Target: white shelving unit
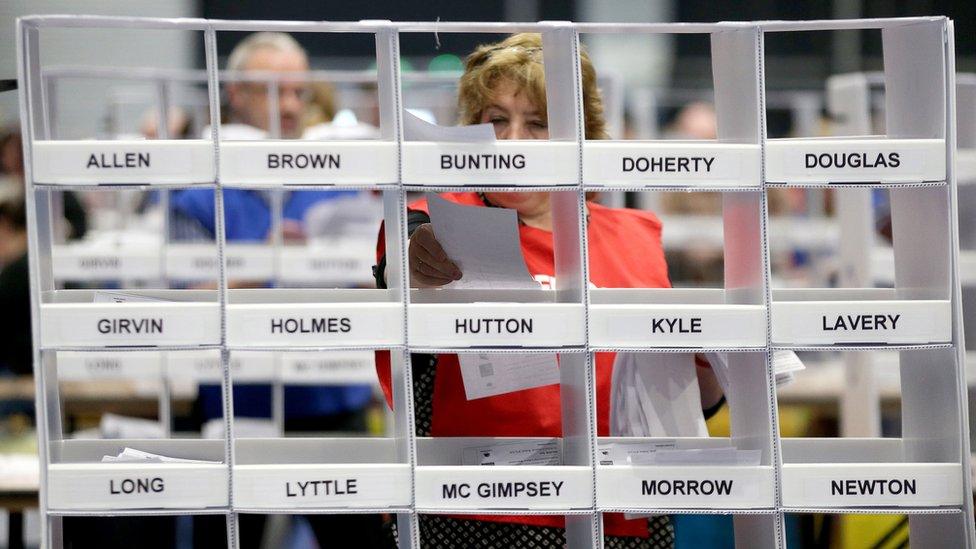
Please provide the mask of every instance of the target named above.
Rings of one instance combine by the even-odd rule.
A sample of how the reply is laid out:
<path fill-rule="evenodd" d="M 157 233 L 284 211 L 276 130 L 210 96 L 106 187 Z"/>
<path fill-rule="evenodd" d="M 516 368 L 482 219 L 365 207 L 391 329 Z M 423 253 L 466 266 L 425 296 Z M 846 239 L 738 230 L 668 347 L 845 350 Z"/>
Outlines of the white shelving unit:
<path fill-rule="evenodd" d="M 401 547 L 420 547 L 419 515 L 426 513 L 564 515 L 569 548 L 602 547 L 604 513 L 733 514 L 739 547 L 785 547 L 784 514 L 796 512 L 908 512 L 914 544 L 975 547 L 963 370 L 955 196 L 955 136 L 952 22 L 944 18 L 755 23 L 667 24 L 297 22 L 45 16 L 20 19 L 18 38 L 27 177 L 43 533 L 47 545 L 61 545 L 61 516 L 70 515 L 217 513 L 226 516 L 232 548 L 237 545 L 237 513 L 396 513 Z M 227 289 L 231 252 L 224 233 L 222 193 L 217 193 L 216 290 L 144 291 L 167 302 L 93 304 L 91 291 L 55 289 L 51 198 L 59 189 L 107 186 L 165 187 L 356 188 L 383 192 L 388 290 Z M 203 33 L 212 136 L 203 140 L 60 141 L 48 134 L 39 37 L 49 27 L 170 29 Z M 220 128 L 216 32 L 262 30 L 321 33 L 363 33 L 375 35 L 381 139 L 370 142 L 222 141 Z M 474 144 L 403 141 L 399 37 L 400 33 L 539 33 L 543 34 L 550 140 Z M 726 446 L 760 451 L 760 466 L 688 467 L 601 465 L 600 445 L 631 440 L 597 435 L 595 353 L 612 351 L 649 353 L 727 351 L 731 376 L 732 437 L 679 439 L 678 448 Z M 497 438 L 416 437 L 411 352 L 558 354 L 562 413 L 561 466 L 463 466 L 462 449 L 500 442 Z M 407 190 L 551 190 L 557 291 L 407 291 L 406 216 Z M 715 142 L 585 141 L 578 55 L 580 33 L 701 33 L 711 40 L 719 139 Z M 589 287 L 584 193 L 598 190 L 677 190 L 722 192 L 725 287 L 720 289 L 602 289 Z M 766 140 L 763 41 L 767 33 L 834 29 L 882 29 L 888 85 L 888 135 L 884 139 Z M 896 235 L 895 290 L 773 290 L 770 285 L 767 187 L 872 185 L 892 188 Z M 390 438 L 235 438 L 231 385 L 242 374 L 233 361 L 247 352 L 273 353 L 279 370 L 257 376 L 282 378 L 329 353 L 391 352 L 395 428 Z M 165 356 L 161 370 L 168 379 L 216 379 L 222 381 L 225 440 L 67 440 L 62 429 L 57 387 L 63 368 L 80 356 L 137 357 Z M 879 346 L 901 351 L 904 439 L 781 440 L 771 356 L 775 348 L 849 349 L 865 353 Z M 690 155 L 714 155 L 717 171 L 676 180 L 622 170 L 622 159 Z M 269 153 L 312 151 L 339 154 L 342 168 L 310 175 L 269 173 L 257 159 Z M 852 148 L 862 152 L 905 155 L 901 165 L 856 173 L 806 166 L 805 158 Z M 516 337 L 457 332 L 457 320 L 476 316 L 532 321 L 532 334 Z M 489 170 L 443 168 L 440 154 L 522 154 L 524 168 Z M 723 479 L 733 487 L 726 496 L 645 493 L 648 481 Z M 217 464 L 103 464 L 97 460 L 126 446 Z M 270 327 L 282 319 L 345 319 L 351 329 L 331 334 L 281 334 Z M 834 482 L 912 482 L 913 497 L 836 494 Z M 825 317 L 899 315 L 904 320 L 891 330 L 828 330 Z M 559 493 L 485 494 L 477 486 L 530 481 L 560 483 Z M 651 336 L 650 323 L 662 315 L 701 322 L 701 332 Z M 347 489 L 297 496 L 290 483 L 323 478 Z M 86 167 L 94 154 L 98 165 L 122 165 L 107 174 Z M 122 494 L 111 491 L 128 479 Z"/>

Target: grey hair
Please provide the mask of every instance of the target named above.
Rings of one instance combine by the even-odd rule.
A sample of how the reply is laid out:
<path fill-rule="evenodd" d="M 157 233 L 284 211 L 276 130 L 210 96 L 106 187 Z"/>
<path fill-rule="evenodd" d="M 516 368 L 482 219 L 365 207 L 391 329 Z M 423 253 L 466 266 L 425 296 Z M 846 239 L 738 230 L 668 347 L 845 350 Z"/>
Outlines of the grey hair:
<path fill-rule="evenodd" d="M 235 46 L 228 58 L 227 69 L 231 71 L 239 71 L 244 70 L 245 66 L 253 53 L 259 49 L 266 48 L 278 51 L 296 51 L 307 57 L 305 49 L 289 34 L 277 32 L 257 32 L 246 37 Z"/>

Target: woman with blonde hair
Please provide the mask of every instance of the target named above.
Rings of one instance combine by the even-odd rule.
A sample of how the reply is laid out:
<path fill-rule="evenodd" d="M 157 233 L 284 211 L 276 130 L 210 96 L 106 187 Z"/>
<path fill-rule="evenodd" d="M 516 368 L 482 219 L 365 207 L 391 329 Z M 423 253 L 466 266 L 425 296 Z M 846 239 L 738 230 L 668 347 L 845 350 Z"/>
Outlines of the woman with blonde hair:
<path fill-rule="evenodd" d="M 560 385 L 545 386 L 467 401 L 456 354 L 416 355 L 412 355 L 418 436 L 498 436 L 561 437 Z M 515 34 L 498 43 L 480 46 L 468 57 L 458 91 L 461 124 L 491 123 L 498 139 L 548 139 L 548 130 L 541 36 L 537 34 Z M 598 287 L 670 287 L 661 240 L 661 223 L 651 212 L 611 208 L 586 201 L 590 282 Z M 454 516 L 422 515 L 420 521 L 422 547 L 563 547 L 565 543 L 564 517 L 535 515 Z M 446 192 L 440 197 L 465 205 L 516 209 L 523 255 L 530 273 L 539 280 L 553 280 L 555 273 L 549 192 Z M 408 213 L 410 282 L 412 287 L 437 287 L 461 278 L 463 274 L 440 246 L 429 222 L 425 199 L 410 205 Z M 609 548 L 653 548 L 674 546 L 674 531 L 667 516 L 627 520 L 620 514 L 604 515 L 605 546 Z M 580 54 L 586 139 L 603 139 L 608 137 L 594 68 L 586 52 Z M 609 436 L 609 402 L 614 353 L 597 353 L 596 362 L 598 435 Z M 724 400 L 710 367 L 697 368 L 704 407 L 716 410 Z M 388 401 L 392 401 L 389 355 L 378 354 L 377 370 Z M 376 284 L 385 288 L 383 237 L 380 233 Z"/>

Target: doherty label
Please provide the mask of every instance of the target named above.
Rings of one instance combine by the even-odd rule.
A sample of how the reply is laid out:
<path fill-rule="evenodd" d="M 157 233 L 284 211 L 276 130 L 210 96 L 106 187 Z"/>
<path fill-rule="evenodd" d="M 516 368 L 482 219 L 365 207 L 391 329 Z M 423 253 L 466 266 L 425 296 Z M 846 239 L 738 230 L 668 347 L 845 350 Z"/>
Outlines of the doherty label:
<path fill-rule="evenodd" d="M 694 156 L 690 157 L 684 156 L 667 156 L 639 157 L 623 156 L 622 161 L 622 172 L 661 173 L 711 173 L 715 157 Z"/>
<path fill-rule="evenodd" d="M 532 498 L 552 498 L 559 497 L 565 481 L 517 481 L 513 482 L 484 482 L 473 485 L 468 483 L 446 483 L 441 485 L 441 494 L 443 499 L 467 499 L 471 498 L 494 499 L 527 497 Z"/>

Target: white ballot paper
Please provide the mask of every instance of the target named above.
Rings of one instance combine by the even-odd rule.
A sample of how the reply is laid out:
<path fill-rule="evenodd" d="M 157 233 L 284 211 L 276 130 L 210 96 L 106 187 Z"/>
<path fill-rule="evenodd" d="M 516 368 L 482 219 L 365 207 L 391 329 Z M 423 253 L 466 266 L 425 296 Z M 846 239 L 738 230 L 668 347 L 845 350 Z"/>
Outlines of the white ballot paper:
<path fill-rule="evenodd" d="M 471 400 L 559 383 L 559 371 L 555 354 L 462 353 L 457 354 L 467 400 Z"/>
<path fill-rule="evenodd" d="M 463 448 L 462 465 L 492 466 L 519 465 L 536 465 L 553 466 L 562 464 L 559 444 L 557 439 L 542 440 L 519 442 L 503 442 L 491 445 Z"/>
<path fill-rule="evenodd" d="M 708 433 L 702 411 L 694 354 L 690 353 L 617 353 L 612 375 L 610 432 L 611 436 L 670 437 L 707 437 Z"/>
<path fill-rule="evenodd" d="M 677 442 L 673 439 L 665 439 L 645 442 L 620 442 L 599 444 L 598 449 L 598 459 L 600 465 L 622 465 L 630 463 L 635 463 L 636 456 L 640 456 L 657 452 L 663 450 L 675 449 Z"/>
<path fill-rule="evenodd" d="M 697 465 L 720 466 L 758 466 L 761 462 L 762 451 L 758 449 L 752 450 L 740 450 L 731 446 L 724 447 L 693 449 L 664 449 L 656 452 L 642 453 L 636 453 L 628 456 L 629 462 L 634 465 L 670 465 L 693 466 Z"/>
<path fill-rule="evenodd" d="M 432 192 L 427 197 L 429 212 L 435 236 L 447 254 L 462 272 L 462 278 L 444 286 L 444 288 L 493 289 L 541 289 L 540 284 L 534 280 L 528 270 L 521 251 L 516 211 L 511 209 L 460 205 L 441 198 Z"/>
<path fill-rule="evenodd" d="M 222 462 L 216 461 L 200 460 L 169 457 L 126 447 L 117 456 L 106 455 L 100 460 L 104 463 L 181 463 L 204 464 L 218 464 Z"/>
<path fill-rule="evenodd" d="M 778 350 L 773 352 L 773 359 L 772 363 L 776 386 L 779 387 L 784 386 L 794 381 L 795 373 L 806 368 L 795 352 L 788 350 Z M 716 375 L 717 380 L 726 395 L 730 394 L 731 390 L 729 369 L 726 353 L 713 352 L 704 354 Z"/>
<path fill-rule="evenodd" d="M 407 110 L 403 111 L 403 122 L 404 140 L 410 141 L 452 142 L 459 143 L 495 142 L 496 138 L 492 124 L 482 124 L 462 126 L 441 126 L 426 121 Z"/>

